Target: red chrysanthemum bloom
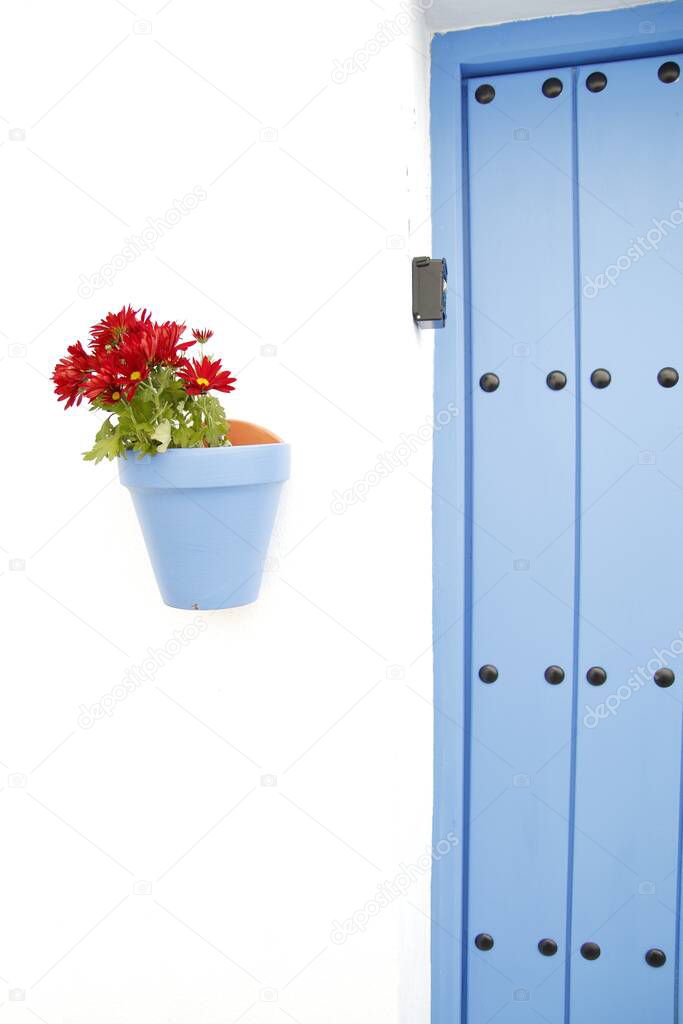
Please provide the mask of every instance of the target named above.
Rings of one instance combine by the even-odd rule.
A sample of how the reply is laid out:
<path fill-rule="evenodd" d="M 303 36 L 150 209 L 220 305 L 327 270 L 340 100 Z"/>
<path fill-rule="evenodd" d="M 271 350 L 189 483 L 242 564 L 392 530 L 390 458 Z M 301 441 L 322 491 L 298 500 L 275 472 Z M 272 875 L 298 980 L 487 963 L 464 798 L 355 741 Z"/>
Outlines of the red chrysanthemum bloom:
<path fill-rule="evenodd" d="M 194 340 L 181 343 L 180 339 L 185 330 L 185 326 L 174 322 L 166 322 L 160 325 L 156 323 L 145 325 L 139 336 L 139 346 L 149 364 L 165 363 L 175 366 L 181 365 L 184 358 L 182 353 L 195 344 Z"/>
<path fill-rule="evenodd" d="M 130 401 L 133 397 L 140 383 L 148 378 L 150 370 L 144 353 L 136 343 L 134 339 L 127 339 L 121 346 L 111 351 L 101 362 L 101 368 L 112 375 L 116 379 L 117 389 L 123 392 L 126 399 Z"/>
<path fill-rule="evenodd" d="M 68 346 L 68 356 L 61 359 L 57 364 L 52 375 L 58 400 L 66 402 L 65 409 L 70 408 L 73 404 L 80 405 L 84 394 L 84 387 L 96 365 L 93 358 L 83 347 L 79 340 L 75 344 Z"/>
<path fill-rule="evenodd" d="M 108 405 L 113 405 L 125 397 L 125 379 L 121 378 L 116 369 L 102 366 L 90 379 L 85 389 L 85 393 L 90 402 L 100 401 Z"/>
<path fill-rule="evenodd" d="M 126 338 L 138 331 L 148 323 L 152 315 L 145 312 L 136 311 L 129 306 L 123 308 L 117 313 L 110 313 L 91 329 L 92 347 L 98 353 L 117 346 Z"/>
<path fill-rule="evenodd" d="M 191 360 L 185 359 L 182 366 L 178 372 L 178 377 L 184 382 L 186 392 L 190 395 L 200 395 L 212 390 L 227 392 L 233 391 L 236 378 L 230 376 L 230 372 L 222 369 L 222 365 L 220 360 L 211 361 L 208 357 L 204 357 L 200 360 L 195 359 Z"/>
<path fill-rule="evenodd" d="M 203 344 L 207 342 L 213 336 L 214 332 L 209 329 L 193 329 L 192 333 L 194 338 L 197 343 Z"/>

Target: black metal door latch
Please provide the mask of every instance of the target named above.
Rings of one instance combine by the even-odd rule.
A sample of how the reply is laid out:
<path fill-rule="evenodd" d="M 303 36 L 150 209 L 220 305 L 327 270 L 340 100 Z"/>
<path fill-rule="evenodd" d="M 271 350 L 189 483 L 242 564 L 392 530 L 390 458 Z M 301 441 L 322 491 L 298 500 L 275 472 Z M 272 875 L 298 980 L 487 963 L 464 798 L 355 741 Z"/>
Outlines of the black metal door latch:
<path fill-rule="evenodd" d="M 413 319 L 420 328 L 444 328 L 446 316 L 447 266 L 445 259 L 434 259 L 427 257 L 415 257 L 412 261 L 412 285 Z"/>

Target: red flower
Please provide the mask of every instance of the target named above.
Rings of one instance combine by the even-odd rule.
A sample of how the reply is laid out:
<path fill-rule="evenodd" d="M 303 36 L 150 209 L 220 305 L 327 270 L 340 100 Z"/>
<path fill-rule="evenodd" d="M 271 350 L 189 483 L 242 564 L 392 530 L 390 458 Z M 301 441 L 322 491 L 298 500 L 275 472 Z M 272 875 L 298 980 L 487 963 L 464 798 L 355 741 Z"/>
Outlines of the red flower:
<path fill-rule="evenodd" d="M 214 332 L 209 329 L 193 329 L 192 333 L 195 341 L 201 344 L 205 343 L 213 336 Z"/>
<path fill-rule="evenodd" d="M 236 379 L 223 369 L 219 360 L 212 361 L 206 357 L 189 361 L 184 353 L 197 342 L 204 343 L 214 335 L 210 329 L 193 330 L 193 340 L 181 342 L 185 326 L 171 320 L 160 324 L 152 321 L 151 313 L 133 309 L 129 304 L 116 313 L 111 312 L 91 328 L 91 338 L 88 351 L 78 342 L 68 348 L 68 355 L 57 364 L 53 373 L 56 395 L 69 407 L 82 401 L 84 396 L 91 402 L 113 405 L 122 400 L 132 401 L 140 385 L 157 366 L 172 367 L 189 395 L 201 395 L 211 390 L 231 392 Z"/>
<path fill-rule="evenodd" d="M 89 401 L 93 402 L 98 400 L 108 405 L 115 404 L 125 396 L 125 379 L 121 378 L 115 368 L 102 367 L 92 376 L 85 389 L 85 393 Z"/>
<path fill-rule="evenodd" d="M 140 348 L 146 360 L 151 364 L 165 363 L 175 366 L 181 365 L 184 357 L 180 354 L 196 343 L 193 341 L 180 343 L 180 339 L 185 330 L 185 325 L 181 325 L 174 322 L 166 322 L 160 325 L 155 323 L 144 326 L 139 337 Z"/>
<path fill-rule="evenodd" d="M 79 340 L 75 344 L 68 346 L 68 356 L 61 359 L 56 366 L 52 375 L 58 400 L 66 402 L 65 409 L 70 408 L 73 404 L 80 405 L 84 392 L 84 386 L 95 366 L 95 362 L 92 356 L 86 352 Z"/>
<path fill-rule="evenodd" d="M 236 378 L 230 376 L 230 372 L 222 369 L 220 360 L 211 361 L 208 357 L 204 357 L 200 360 L 184 360 L 182 366 L 178 371 L 178 376 L 185 384 L 185 390 L 190 395 L 200 395 L 212 390 L 227 392 L 233 391 Z"/>
<path fill-rule="evenodd" d="M 117 313 L 110 313 L 91 329 L 92 347 L 96 352 L 103 351 L 118 345 L 127 337 L 149 322 L 152 314 L 147 314 L 145 309 L 138 317 L 139 311 L 133 310 L 131 306 L 124 307 Z"/>
<path fill-rule="evenodd" d="M 126 398 L 129 402 L 133 397 L 140 383 L 148 378 L 150 372 L 145 353 L 129 338 L 119 347 L 113 350 L 102 361 L 102 368 L 115 376 L 120 389 L 124 392 Z"/>

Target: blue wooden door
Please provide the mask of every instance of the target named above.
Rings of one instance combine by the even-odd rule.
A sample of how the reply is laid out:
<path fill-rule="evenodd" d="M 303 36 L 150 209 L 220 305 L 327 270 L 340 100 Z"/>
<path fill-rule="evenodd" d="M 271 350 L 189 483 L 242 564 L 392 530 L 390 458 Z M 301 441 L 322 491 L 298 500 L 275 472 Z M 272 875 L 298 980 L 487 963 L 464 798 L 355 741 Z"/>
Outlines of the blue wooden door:
<path fill-rule="evenodd" d="M 465 792 L 463 1023 L 658 1024 L 683 1021 L 683 1000 L 679 1004 L 683 638 L 683 382 L 683 153 L 683 58 L 671 56 L 494 76 L 467 82 L 468 250 L 471 390 L 467 415 L 471 536 L 471 614 Z"/>

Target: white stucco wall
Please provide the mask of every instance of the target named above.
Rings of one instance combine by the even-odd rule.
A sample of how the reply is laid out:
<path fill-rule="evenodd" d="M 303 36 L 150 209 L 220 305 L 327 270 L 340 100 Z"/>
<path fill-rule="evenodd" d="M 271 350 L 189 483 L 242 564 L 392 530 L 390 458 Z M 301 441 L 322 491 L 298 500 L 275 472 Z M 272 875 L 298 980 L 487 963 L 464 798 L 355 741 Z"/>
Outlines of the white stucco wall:
<path fill-rule="evenodd" d="M 247 4 L 149 0 L 33 0 L 1 11 L 3 283 L 0 356 L 5 493 L 0 526 L 5 669 L 0 694 L 0 903 L 0 1005 L 7 1024 L 36 1018 L 55 1024 L 226 1024 L 238 1021 L 394 1022 L 401 999 L 408 1020 L 427 1020 L 426 877 L 340 945 L 333 931 L 422 853 L 430 840 L 431 779 L 430 634 L 430 444 L 406 442 L 431 413 L 431 336 L 415 332 L 411 321 L 410 255 L 429 251 L 426 100 L 428 37 L 424 25 L 369 2 Z M 215 348 L 240 378 L 228 412 L 269 425 L 293 444 L 293 466 L 262 597 L 254 607 L 201 616 L 206 629 L 89 729 L 79 707 L 95 705 L 197 616 L 164 608 L 159 599 L 128 494 L 118 485 L 115 466 L 81 463 L 96 423 L 83 409 L 65 413 L 52 398 L 48 377 L 58 356 L 102 314 L 127 302 L 216 331 Z M 120 268 L 125 241 L 146 231 L 150 248 Z M 166 213 L 197 187 L 205 197 L 180 217 Z M 380 482 L 370 474 L 384 452 L 395 468 Z M 363 496 L 341 512 L 334 495 L 351 490 Z M 373 39 L 386 21 L 393 41 L 376 49 Z M 332 72 L 350 58 L 348 78 Z M 98 288 L 102 267 L 112 283 Z"/>

